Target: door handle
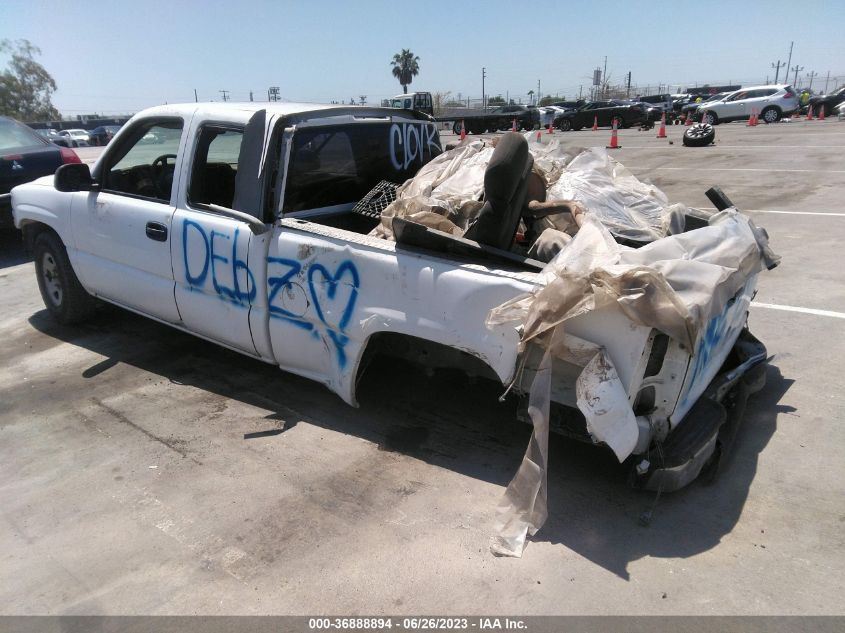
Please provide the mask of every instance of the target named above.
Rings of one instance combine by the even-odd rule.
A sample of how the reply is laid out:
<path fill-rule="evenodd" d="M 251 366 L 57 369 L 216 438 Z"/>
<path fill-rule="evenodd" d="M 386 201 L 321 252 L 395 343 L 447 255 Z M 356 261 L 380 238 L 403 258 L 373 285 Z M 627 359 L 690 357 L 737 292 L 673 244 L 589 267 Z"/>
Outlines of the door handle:
<path fill-rule="evenodd" d="M 146 223 L 146 233 L 147 237 L 155 241 L 163 242 L 167 241 L 167 228 L 164 224 L 157 222 L 151 222 Z"/>

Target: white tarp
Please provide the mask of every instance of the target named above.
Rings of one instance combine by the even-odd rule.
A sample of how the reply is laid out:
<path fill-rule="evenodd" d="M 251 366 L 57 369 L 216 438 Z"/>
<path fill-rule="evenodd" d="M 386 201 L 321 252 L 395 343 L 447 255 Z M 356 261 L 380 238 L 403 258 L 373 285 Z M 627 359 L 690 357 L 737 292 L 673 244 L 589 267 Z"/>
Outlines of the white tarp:
<path fill-rule="evenodd" d="M 575 149 L 578 155 L 572 159 L 573 148 L 566 148 L 557 138 L 547 142 L 536 142 L 536 134 L 528 133 L 529 149 L 534 159 L 534 170 L 545 180 L 547 200 L 575 200 L 590 214 L 598 218 L 616 237 L 643 242 L 649 242 L 683 230 L 683 205 L 669 205 L 665 195 L 656 187 L 640 181 L 601 148 Z M 393 240 L 392 218 L 398 216 L 459 236 L 481 208 L 483 194 L 484 172 L 494 150 L 495 139 L 466 142 L 440 155 L 424 166 L 416 176 L 397 189 L 397 200 L 383 211 L 380 225 L 373 230 L 372 235 Z M 568 229 L 569 213 L 545 217 L 540 223 L 543 228 Z"/>
<path fill-rule="evenodd" d="M 777 263 L 777 258 L 769 249 L 766 234 L 755 226 L 751 220 L 732 208 L 712 216 L 709 226 L 683 234 L 669 236 L 637 249 L 617 244 L 601 221 L 589 215 L 576 236 L 541 272 L 543 285 L 492 310 L 487 320 L 490 325 L 512 322 L 523 326 L 522 351 L 533 341 L 545 348 L 546 354 L 572 361 L 554 341 L 561 340 L 565 321 L 613 301 L 632 321 L 661 331 L 693 349 L 699 334 L 711 318 L 721 313 L 731 298 L 766 264 Z M 492 538 L 491 551 L 499 555 L 521 556 L 527 536 L 540 529 L 546 513 L 546 451 L 536 447 L 547 447 L 548 419 L 539 419 L 549 411 L 540 405 L 550 400 L 551 379 L 534 380 L 529 398 L 534 431 L 522 465 L 509 485 L 498 511 L 497 532 Z M 622 384 L 605 350 L 600 350 L 585 366 L 576 384 L 577 403 L 594 438 L 607 444 L 621 462 L 634 451 L 638 435 L 637 423 Z"/>

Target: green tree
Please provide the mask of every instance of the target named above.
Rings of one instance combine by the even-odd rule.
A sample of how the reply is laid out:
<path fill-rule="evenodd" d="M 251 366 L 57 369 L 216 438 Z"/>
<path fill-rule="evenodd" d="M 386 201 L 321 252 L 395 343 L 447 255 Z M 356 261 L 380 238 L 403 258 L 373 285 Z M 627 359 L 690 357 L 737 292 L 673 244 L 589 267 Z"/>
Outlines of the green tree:
<path fill-rule="evenodd" d="M 42 54 L 40 49 L 24 39 L 15 41 L 4 39 L 0 41 L 0 53 L 10 55 L 8 67 L 0 75 L 0 114 L 9 116 L 25 121 L 58 120 L 61 116 L 51 102 L 51 97 L 56 88 L 56 84 L 53 78 L 43 66 L 34 60 L 34 56 Z"/>
<path fill-rule="evenodd" d="M 402 49 L 401 53 L 395 54 L 391 63 L 393 76 L 396 77 L 403 88 L 403 93 L 407 93 L 407 86 L 412 83 L 412 78 L 418 75 L 419 71 L 419 57 L 414 55 L 409 49 Z"/>
<path fill-rule="evenodd" d="M 505 105 L 506 101 L 501 95 L 497 95 L 488 99 L 488 105 L 494 106 L 495 105 Z"/>

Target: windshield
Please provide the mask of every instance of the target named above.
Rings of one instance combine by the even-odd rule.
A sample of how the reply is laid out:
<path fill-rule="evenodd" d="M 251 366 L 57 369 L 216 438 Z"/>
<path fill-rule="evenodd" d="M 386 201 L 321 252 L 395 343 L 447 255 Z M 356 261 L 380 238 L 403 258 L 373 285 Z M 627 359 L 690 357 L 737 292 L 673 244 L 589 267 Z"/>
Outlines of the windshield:
<path fill-rule="evenodd" d="M 392 123 L 381 123 L 326 126 L 300 129 L 294 135 L 287 171 L 283 212 L 290 212 L 354 204 L 383 179 L 399 184 L 416 174 L 420 167 L 442 152 L 436 125 L 428 122 L 414 122 Z"/>

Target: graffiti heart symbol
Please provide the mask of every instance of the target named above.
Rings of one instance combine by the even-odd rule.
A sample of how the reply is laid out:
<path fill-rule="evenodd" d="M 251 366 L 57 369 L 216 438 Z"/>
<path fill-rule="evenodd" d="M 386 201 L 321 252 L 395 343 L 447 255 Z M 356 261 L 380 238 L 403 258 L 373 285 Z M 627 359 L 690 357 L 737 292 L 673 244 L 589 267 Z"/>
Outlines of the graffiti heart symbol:
<path fill-rule="evenodd" d="M 358 272 L 352 261 L 345 261 L 339 265 L 334 274 L 330 273 L 327 268 L 320 264 L 315 263 L 310 266 L 308 274 L 309 289 L 316 313 L 321 322 L 326 326 L 328 335 L 336 346 L 339 366 L 344 367 L 346 363 L 346 358 L 344 349 L 348 339 L 344 332 L 353 314 L 357 298 L 360 281 Z M 338 288 L 349 289 L 344 302 L 344 295 L 338 296 Z M 325 288 L 325 293 L 319 293 L 317 283 Z M 349 283 L 341 283 L 348 278 Z M 321 276 L 322 280 L 316 278 Z"/>

